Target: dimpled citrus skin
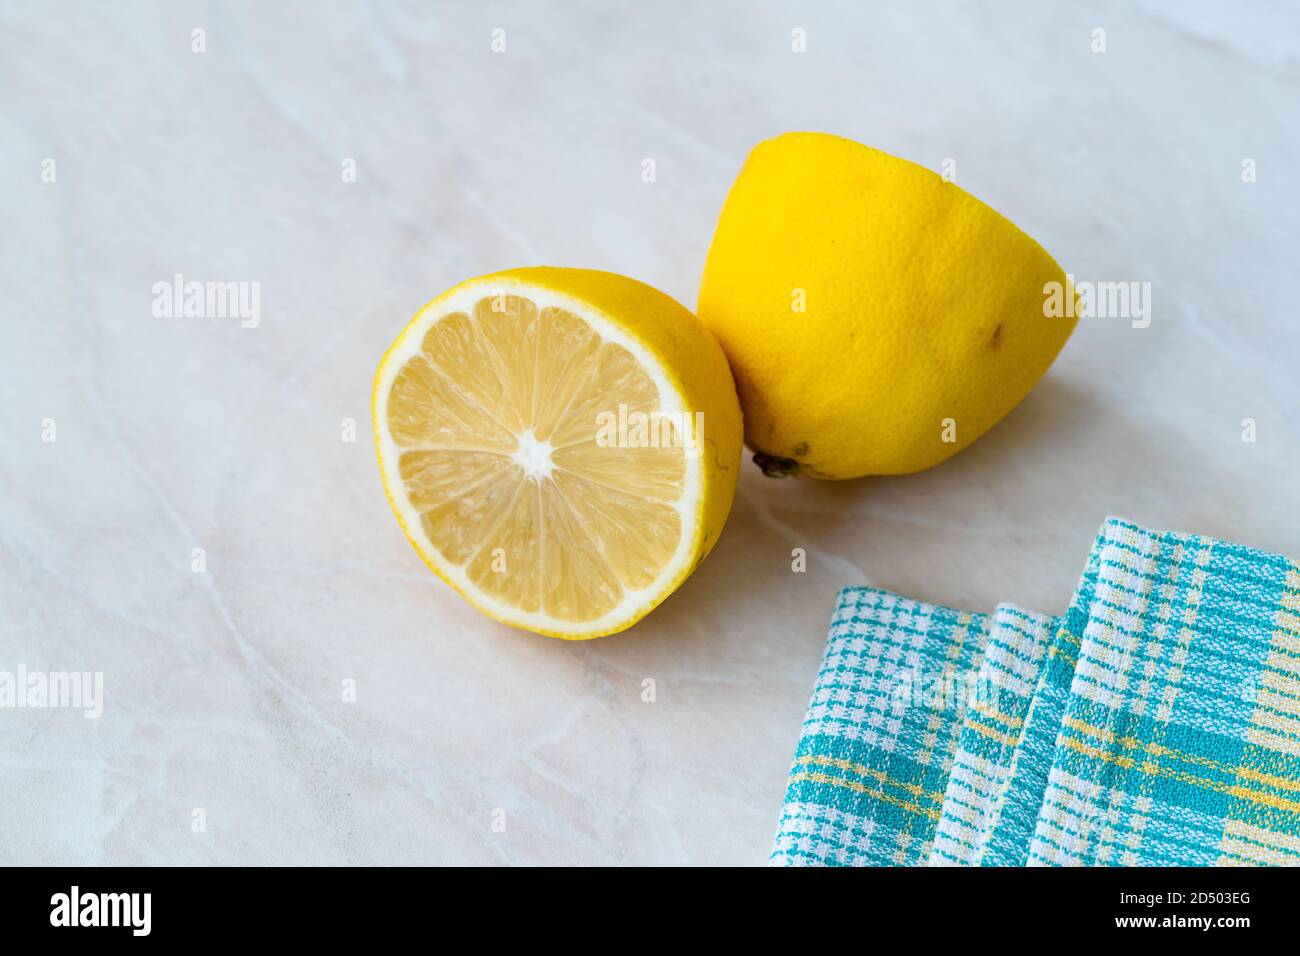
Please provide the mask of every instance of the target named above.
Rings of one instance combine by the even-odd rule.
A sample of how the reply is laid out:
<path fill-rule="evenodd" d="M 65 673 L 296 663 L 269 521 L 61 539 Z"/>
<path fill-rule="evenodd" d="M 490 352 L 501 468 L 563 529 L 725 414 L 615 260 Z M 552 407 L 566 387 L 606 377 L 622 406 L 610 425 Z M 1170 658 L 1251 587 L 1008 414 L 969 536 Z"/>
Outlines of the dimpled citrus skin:
<path fill-rule="evenodd" d="M 1020 401 L 1047 369 L 1074 328 L 1075 319 L 1044 316 L 1045 283 L 1066 281 L 1061 268 L 1036 242 L 1004 217 L 930 170 L 850 140 L 821 133 L 789 133 L 759 144 L 750 154 L 725 203 L 706 263 L 697 311 L 727 352 L 740 396 L 748 446 L 805 475 L 831 479 L 916 472 L 939 463 L 977 439 Z M 946 419 L 955 422 L 955 441 L 944 441 Z"/>

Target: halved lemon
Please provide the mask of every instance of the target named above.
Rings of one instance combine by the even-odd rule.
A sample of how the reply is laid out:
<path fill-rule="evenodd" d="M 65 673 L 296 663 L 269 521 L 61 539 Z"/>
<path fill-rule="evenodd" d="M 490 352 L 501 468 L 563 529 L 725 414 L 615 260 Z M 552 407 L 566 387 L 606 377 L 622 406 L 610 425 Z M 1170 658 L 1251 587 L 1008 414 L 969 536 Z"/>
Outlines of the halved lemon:
<path fill-rule="evenodd" d="M 477 608 L 502 623 L 556 637 L 583 640 L 616 632 L 633 625 L 681 584 L 714 545 L 732 504 L 741 449 L 741 417 L 734 384 L 720 347 L 692 314 L 658 290 L 623 276 L 597 271 L 539 267 L 498 273 L 464 282 L 423 306 L 387 351 L 375 377 L 371 408 L 381 477 L 398 522 L 425 563 Z"/>

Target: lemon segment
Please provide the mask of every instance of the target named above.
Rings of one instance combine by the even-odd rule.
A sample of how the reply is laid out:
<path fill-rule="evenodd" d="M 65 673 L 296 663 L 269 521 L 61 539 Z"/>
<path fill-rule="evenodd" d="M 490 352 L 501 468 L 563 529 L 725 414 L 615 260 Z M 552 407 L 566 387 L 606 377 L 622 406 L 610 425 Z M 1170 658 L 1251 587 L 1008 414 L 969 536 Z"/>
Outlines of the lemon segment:
<path fill-rule="evenodd" d="M 583 639 L 619 631 L 636 622 L 678 586 L 712 548 L 731 505 L 740 455 L 741 423 L 735 388 L 720 348 L 692 315 L 664 294 L 625 277 L 595 271 L 540 268 L 499 273 L 461 284 L 422 308 L 385 355 L 376 376 L 371 407 L 381 476 L 398 521 L 425 562 L 480 610 L 505 623 L 557 637 Z"/>

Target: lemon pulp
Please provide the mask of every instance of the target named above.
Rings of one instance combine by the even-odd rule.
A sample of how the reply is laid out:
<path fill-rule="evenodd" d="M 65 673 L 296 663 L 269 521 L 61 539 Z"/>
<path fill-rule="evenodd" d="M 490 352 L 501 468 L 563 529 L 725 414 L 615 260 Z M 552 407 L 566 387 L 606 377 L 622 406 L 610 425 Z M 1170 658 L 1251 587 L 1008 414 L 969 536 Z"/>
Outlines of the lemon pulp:
<path fill-rule="evenodd" d="M 644 363 L 626 347 L 597 331 L 602 322 L 576 308 L 540 304 L 527 294 L 487 293 L 435 317 L 414 352 L 395 368 L 382 418 L 396 451 L 400 494 L 444 566 L 497 606 L 541 620 L 581 623 L 607 618 L 655 584 L 675 561 L 694 505 L 689 501 L 688 462 L 670 415 L 660 420 L 662 440 L 654 446 L 629 447 L 600 440 L 601 415 L 665 413 L 665 396 Z"/>

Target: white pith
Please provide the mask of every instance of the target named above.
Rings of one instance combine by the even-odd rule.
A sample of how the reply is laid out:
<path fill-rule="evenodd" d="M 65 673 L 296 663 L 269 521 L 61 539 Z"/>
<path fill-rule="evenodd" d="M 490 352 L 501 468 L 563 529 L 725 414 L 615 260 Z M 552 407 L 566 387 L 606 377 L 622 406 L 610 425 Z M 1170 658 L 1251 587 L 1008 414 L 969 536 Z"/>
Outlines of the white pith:
<path fill-rule="evenodd" d="M 554 465 L 551 455 L 553 447 L 550 441 L 539 441 L 530 428 L 515 436 L 519 446 L 511 457 L 523 470 L 527 477 L 538 480 L 550 477 L 554 469 Z"/>
<path fill-rule="evenodd" d="M 425 560 L 439 570 L 455 587 L 496 618 L 519 627 L 577 638 L 616 631 L 660 601 L 678 579 L 684 576 L 694 556 L 694 545 L 699 529 L 703 474 L 700 456 L 684 455 L 683 492 L 676 501 L 662 502 L 677 511 L 682 531 L 672 556 L 648 587 L 624 590 L 620 603 L 600 617 L 581 623 L 555 618 L 540 609 L 532 613 L 512 606 L 483 591 L 465 572 L 473 557 L 458 565 L 448 561 L 426 536 L 419 513 L 408 500 L 398 465 L 403 451 L 388 431 L 388 402 L 394 378 L 408 361 L 420 353 L 425 334 L 439 321 L 458 312 L 472 316 L 475 302 L 500 294 L 524 296 L 535 304 L 539 314 L 549 306 L 565 310 L 583 319 L 602 340 L 624 347 L 639 363 L 656 387 L 662 412 L 690 422 L 684 400 L 657 359 L 642 344 L 585 301 L 509 277 L 496 277 L 466 284 L 426 305 L 407 326 L 388 352 L 376 378 L 374 423 L 379 460 L 398 518 Z M 515 437 L 519 444 L 511 457 L 524 471 L 528 481 L 545 481 L 554 469 L 549 442 L 538 442 L 529 430 Z"/>

